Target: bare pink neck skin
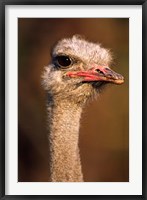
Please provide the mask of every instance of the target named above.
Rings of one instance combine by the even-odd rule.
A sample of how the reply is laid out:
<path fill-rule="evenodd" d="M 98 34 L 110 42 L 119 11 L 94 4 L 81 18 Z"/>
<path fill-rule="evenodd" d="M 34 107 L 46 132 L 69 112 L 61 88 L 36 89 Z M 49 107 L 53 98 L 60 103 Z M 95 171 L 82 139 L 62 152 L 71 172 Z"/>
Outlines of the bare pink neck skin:
<path fill-rule="evenodd" d="M 67 104 L 67 102 L 64 102 L 60 103 L 58 102 L 54 105 L 49 105 L 48 108 L 49 116 L 49 120 L 50 124 L 49 125 L 50 130 L 49 139 L 50 143 L 51 163 L 51 167 L 50 165 L 51 173 L 51 182 L 81 182 L 83 181 L 83 177 L 81 167 L 81 166 L 78 143 L 79 139 L 79 130 L 80 118 L 82 109 L 76 105 L 71 105 L 71 103 Z"/>

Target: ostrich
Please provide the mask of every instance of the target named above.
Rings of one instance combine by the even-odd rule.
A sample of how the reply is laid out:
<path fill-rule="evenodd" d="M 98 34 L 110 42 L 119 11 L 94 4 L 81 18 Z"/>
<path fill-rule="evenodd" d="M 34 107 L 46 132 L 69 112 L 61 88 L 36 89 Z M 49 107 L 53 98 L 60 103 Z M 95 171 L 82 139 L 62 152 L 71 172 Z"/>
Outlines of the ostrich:
<path fill-rule="evenodd" d="M 84 182 L 82 171 L 79 150 L 78 144 L 79 136 L 80 117 L 81 117 L 82 110 L 86 102 L 93 97 L 97 96 L 107 83 L 120 84 L 124 82 L 123 76 L 115 72 L 109 68 L 112 58 L 109 50 L 101 47 L 100 44 L 96 44 L 88 41 L 79 36 L 75 35 L 71 38 L 67 38 L 59 40 L 51 52 L 52 60 L 50 64 L 45 67 L 42 78 L 42 82 L 47 94 L 47 106 L 49 130 L 49 142 L 51 158 L 50 161 L 51 164 L 50 169 L 51 174 L 50 181 L 53 182 Z"/>

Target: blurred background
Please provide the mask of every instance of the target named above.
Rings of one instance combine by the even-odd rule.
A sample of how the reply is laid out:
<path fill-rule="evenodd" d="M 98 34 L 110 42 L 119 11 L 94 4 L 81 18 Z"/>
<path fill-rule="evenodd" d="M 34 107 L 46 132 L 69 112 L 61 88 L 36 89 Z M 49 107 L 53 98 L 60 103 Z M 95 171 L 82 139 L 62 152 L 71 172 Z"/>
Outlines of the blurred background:
<path fill-rule="evenodd" d="M 19 48 L 18 57 L 18 67 L 19 89 L 18 99 L 19 103 L 18 107 L 19 113 L 18 158 L 18 181 L 25 182 L 45 182 L 49 180 L 49 158 L 48 135 L 46 123 L 47 114 L 46 111 L 46 97 L 45 92 L 41 86 L 41 76 L 44 66 L 50 62 L 50 49 L 58 39 L 71 36 L 74 34 L 81 34 L 91 41 L 101 43 L 103 47 L 111 49 L 114 57 L 114 64 L 113 69 L 125 77 L 125 83 L 119 86 L 110 84 L 97 100 L 90 103 L 83 111 L 80 130 L 80 148 L 83 172 L 85 181 L 90 182 L 125 182 L 129 181 L 129 107 L 129 88 L 128 84 L 129 70 L 129 20 L 124 18 L 64 18 L 57 19 L 52 18 L 48 19 L 26 18 L 18 18 L 18 44 Z"/>

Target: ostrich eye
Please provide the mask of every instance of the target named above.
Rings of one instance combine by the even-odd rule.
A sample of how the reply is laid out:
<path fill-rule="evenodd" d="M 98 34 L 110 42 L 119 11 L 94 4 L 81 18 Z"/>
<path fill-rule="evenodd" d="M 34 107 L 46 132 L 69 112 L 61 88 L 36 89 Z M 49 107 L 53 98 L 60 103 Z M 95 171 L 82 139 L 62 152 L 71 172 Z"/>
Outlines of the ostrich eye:
<path fill-rule="evenodd" d="M 62 67 L 66 67 L 65 68 L 71 65 L 72 63 L 72 59 L 71 58 L 67 56 L 61 55 L 62 56 L 57 56 L 55 59 L 56 62 L 58 66 Z"/>

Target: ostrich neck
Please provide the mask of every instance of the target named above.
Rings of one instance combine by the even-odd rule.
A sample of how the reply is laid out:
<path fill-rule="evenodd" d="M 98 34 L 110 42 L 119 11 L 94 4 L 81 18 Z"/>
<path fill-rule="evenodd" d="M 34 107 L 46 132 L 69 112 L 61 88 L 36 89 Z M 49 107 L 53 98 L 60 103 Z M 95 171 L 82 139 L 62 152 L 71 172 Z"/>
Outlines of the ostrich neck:
<path fill-rule="evenodd" d="M 49 137 L 50 145 L 51 167 L 50 165 L 51 173 L 51 181 L 54 182 L 82 182 L 83 180 L 79 151 L 78 143 L 79 139 L 79 125 L 82 108 L 76 104 L 66 101 L 61 101 L 61 103 L 58 99 L 54 99 L 53 103 L 49 103 L 48 105 L 50 133 Z"/>

